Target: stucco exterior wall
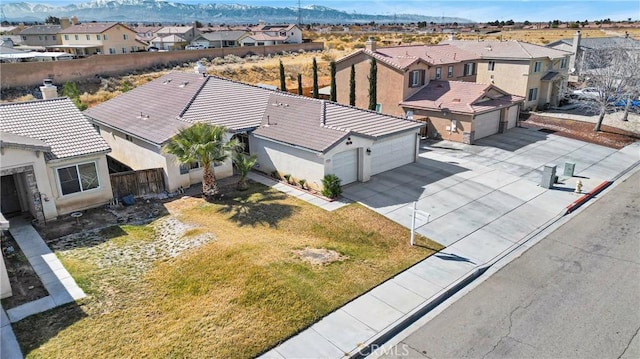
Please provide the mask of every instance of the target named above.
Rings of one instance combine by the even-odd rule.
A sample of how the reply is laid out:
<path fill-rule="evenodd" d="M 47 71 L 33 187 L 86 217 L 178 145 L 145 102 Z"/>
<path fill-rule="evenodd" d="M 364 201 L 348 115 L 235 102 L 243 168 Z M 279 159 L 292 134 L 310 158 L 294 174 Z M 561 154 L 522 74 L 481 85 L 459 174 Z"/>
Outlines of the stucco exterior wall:
<path fill-rule="evenodd" d="M 526 97 L 529 86 L 529 73 L 530 61 L 526 60 L 518 60 L 506 61 L 494 60 L 495 66 L 493 71 L 488 71 L 488 64 L 489 60 L 478 60 L 477 76 L 476 83 L 493 84 L 508 93 L 520 96 Z"/>
<path fill-rule="evenodd" d="M 60 35 L 54 34 L 47 34 L 37 35 L 20 35 L 24 45 L 35 46 L 48 46 L 57 45 L 61 43 L 61 39 Z"/>
<path fill-rule="evenodd" d="M 435 138 L 459 142 L 465 142 L 465 138 L 464 134 L 472 132 L 472 116 L 452 113 L 445 117 L 441 112 L 414 109 L 414 120 L 418 121 L 427 122 L 427 130 L 426 137 L 431 138 Z M 456 126 L 451 129 L 452 120 L 456 120 Z M 451 128 L 448 131 L 447 127 Z"/>
<path fill-rule="evenodd" d="M 101 34 L 90 33 L 92 34 L 83 33 L 79 32 L 79 33 L 64 34 L 60 35 L 62 44 L 70 46 L 88 46 L 86 45 L 94 46 L 102 51 L 102 54 L 110 54 L 109 48 L 114 49 L 116 54 L 128 53 L 140 49 L 141 45 L 136 39 L 136 32 L 120 25 L 116 25 Z M 66 52 L 75 53 L 74 49 L 64 49 Z M 128 39 L 123 39 L 125 34 Z M 122 48 L 126 49 L 126 52 L 123 52 Z M 105 34 L 107 35 L 107 39 L 105 39 Z"/>
<path fill-rule="evenodd" d="M 33 168 L 36 183 L 42 199 L 49 198 L 49 201 L 41 200 L 43 214 L 45 219 L 56 219 L 58 212 L 55 203 L 52 199 L 54 198 L 54 189 L 55 183 L 50 183 L 47 166 L 44 160 L 44 156 L 41 152 L 38 156 L 36 152 L 27 150 L 8 148 L 4 148 L 0 163 L 2 170 L 28 166 L 32 166 Z M 28 209 L 23 207 L 27 205 L 29 210 L 34 216 L 36 215 L 34 205 L 28 193 L 22 193 L 21 197 L 29 199 L 29 203 L 21 203 L 23 210 Z M 18 188 L 19 191 L 25 191 L 25 188 Z"/>
<path fill-rule="evenodd" d="M 344 140 L 329 151 L 324 156 L 324 162 L 325 174 L 333 173 L 333 167 L 332 158 L 337 154 L 349 150 L 358 149 L 358 182 L 364 182 L 369 181 L 371 174 L 371 156 L 366 154 L 366 148 L 372 148 L 374 141 L 371 139 L 353 136 L 349 136 L 351 144 L 347 144 L 348 139 Z"/>
<path fill-rule="evenodd" d="M 113 196 L 105 154 L 100 155 L 86 156 L 47 163 L 48 170 L 47 172 L 53 193 L 53 199 L 57 209 L 58 215 L 64 215 L 76 211 L 96 207 L 108 203 L 112 200 Z M 57 170 L 59 168 L 90 162 L 95 162 L 99 179 L 99 187 L 81 192 L 64 195 L 61 193 L 58 179 Z"/>
<path fill-rule="evenodd" d="M 321 179 L 324 177 L 325 171 L 324 159 L 322 155 L 316 152 L 299 149 L 293 147 L 259 138 L 252 135 L 249 137 L 251 153 L 257 155 L 257 169 L 262 172 L 269 174 L 273 171 L 279 171 L 281 175 L 290 174 L 297 180 L 301 179 L 305 179 L 310 187 L 318 189 L 322 187 Z"/>
<path fill-rule="evenodd" d="M 11 296 L 12 294 L 12 290 L 10 284 L 8 275 L 4 261 L 4 259 L 2 255 L 0 255 L 0 299 L 3 299 Z"/>

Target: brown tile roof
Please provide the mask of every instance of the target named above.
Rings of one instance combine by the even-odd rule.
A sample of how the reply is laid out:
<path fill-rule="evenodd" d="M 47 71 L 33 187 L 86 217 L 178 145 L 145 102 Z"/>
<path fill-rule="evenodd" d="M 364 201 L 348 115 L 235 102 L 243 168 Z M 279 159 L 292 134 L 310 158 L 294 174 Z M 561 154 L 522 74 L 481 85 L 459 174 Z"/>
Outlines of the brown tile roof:
<path fill-rule="evenodd" d="M 404 119 L 327 101 L 277 93 L 273 93 L 269 99 L 269 104 L 266 110 L 260 127 L 254 131 L 254 135 L 271 139 L 293 145 L 324 153 L 334 147 L 344 138 L 352 134 L 375 139 L 409 130 L 414 130 L 424 126 L 423 124 Z"/>
<path fill-rule="evenodd" d="M 208 80 L 201 75 L 193 73 L 173 72 L 118 96 L 84 111 L 85 115 L 98 122 L 132 135 L 149 141 L 156 144 L 162 144 L 175 135 L 181 127 L 188 125 L 178 118 L 186 109 Z"/>
<path fill-rule="evenodd" d="M 162 144 L 175 135 L 179 129 L 192 123 L 203 122 L 224 126 L 231 132 L 240 132 L 255 129 L 254 134 L 277 141 L 321 152 L 328 150 L 346 135 L 352 133 L 371 138 L 376 138 L 421 127 L 420 123 L 325 101 L 278 92 L 217 77 L 203 77 L 197 74 L 183 73 L 171 73 L 85 111 L 85 114 L 96 121 L 157 144 Z M 179 88 L 179 84 L 185 81 L 191 82 L 185 88 Z M 171 83 L 166 83 L 168 79 L 172 79 Z"/>
<path fill-rule="evenodd" d="M 99 34 L 104 32 L 114 26 L 119 25 L 128 30 L 135 31 L 122 24 L 118 23 L 83 23 L 81 24 L 73 25 L 58 32 L 61 34 Z"/>
<path fill-rule="evenodd" d="M 46 160 L 67 158 L 110 151 L 109 146 L 97 132 L 86 118 L 67 97 L 54 99 L 15 103 L 6 103 L 0 104 L 0 131 L 39 140 L 45 143 L 51 147 L 51 151 L 45 154 Z"/>
<path fill-rule="evenodd" d="M 375 52 L 364 49 L 358 51 L 338 60 L 338 62 L 343 61 L 360 53 L 364 53 L 375 58 L 380 61 L 394 67 L 402 70 L 419 61 L 422 61 L 432 65 L 452 64 L 472 60 L 478 57 L 474 54 L 466 51 L 449 45 L 409 45 L 405 46 L 398 46 L 377 48 Z"/>
<path fill-rule="evenodd" d="M 401 106 L 409 108 L 425 109 L 435 111 L 441 111 L 444 109 L 454 112 L 471 114 L 489 111 L 501 106 L 518 102 L 524 99 L 521 97 L 509 94 L 492 85 L 469 82 L 455 81 L 430 81 L 429 84 L 401 103 Z"/>
<path fill-rule="evenodd" d="M 569 52 L 532 44 L 515 40 L 507 41 L 477 41 L 455 40 L 447 40 L 442 42 L 475 54 L 477 56 L 483 59 L 524 59 L 547 58 L 555 59 L 564 57 L 570 54 Z"/>

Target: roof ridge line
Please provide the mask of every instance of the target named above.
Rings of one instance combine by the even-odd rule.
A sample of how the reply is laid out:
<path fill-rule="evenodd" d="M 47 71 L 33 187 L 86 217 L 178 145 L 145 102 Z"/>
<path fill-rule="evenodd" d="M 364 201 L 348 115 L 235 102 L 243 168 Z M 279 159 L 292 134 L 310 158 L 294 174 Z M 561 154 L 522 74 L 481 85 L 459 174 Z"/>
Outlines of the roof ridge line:
<path fill-rule="evenodd" d="M 185 105 L 178 115 L 177 114 L 177 119 L 182 120 L 183 116 L 190 107 L 201 92 L 209 80 L 209 76 L 204 76 L 204 80 L 200 87 L 194 94 L 191 98 Z"/>

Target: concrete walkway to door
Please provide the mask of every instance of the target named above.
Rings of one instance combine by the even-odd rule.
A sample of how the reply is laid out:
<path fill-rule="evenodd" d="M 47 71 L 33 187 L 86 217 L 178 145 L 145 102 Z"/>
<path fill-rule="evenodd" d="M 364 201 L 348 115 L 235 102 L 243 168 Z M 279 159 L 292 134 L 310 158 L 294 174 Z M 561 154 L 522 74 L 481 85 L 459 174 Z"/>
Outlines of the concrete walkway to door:
<path fill-rule="evenodd" d="M 631 145 L 619 151 L 528 129 L 518 128 L 507 133 L 480 140 L 478 145 L 470 146 L 448 142 L 424 142 L 419 161 L 372 177 L 371 182 L 351 184 L 344 189 L 344 195 L 406 226 L 411 224 L 411 204 L 416 200 L 419 209 L 431 213 L 430 223 L 418 223 L 418 232 L 448 246 L 444 250 L 420 262 L 345 305 L 305 330 L 264 354 L 261 358 L 337 358 L 365 356 L 369 352 L 367 346 L 423 314 L 479 274 L 484 266 L 527 242 L 562 216 L 567 206 L 580 196 L 572 192 L 575 180 L 580 179 L 585 185 L 582 190 L 587 192 L 605 180 L 613 180 L 633 167 L 636 171 L 640 157 L 640 144 Z M 562 164 L 566 161 L 576 162 L 576 176 L 569 178 L 560 177 L 560 183 L 550 190 L 539 187 L 542 166 L 546 164 Z"/>

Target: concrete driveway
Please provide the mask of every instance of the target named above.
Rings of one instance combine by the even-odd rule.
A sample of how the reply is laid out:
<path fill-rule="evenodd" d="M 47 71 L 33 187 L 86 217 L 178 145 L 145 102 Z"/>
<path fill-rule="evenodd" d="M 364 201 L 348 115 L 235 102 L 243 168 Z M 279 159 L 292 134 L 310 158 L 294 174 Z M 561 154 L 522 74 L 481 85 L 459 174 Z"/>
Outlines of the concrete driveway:
<path fill-rule="evenodd" d="M 463 247 L 457 249 L 468 253 L 471 258 L 482 263 L 492 258 L 483 258 L 482 251 L 475 251 L 473 247 L 495 247 L 489 252 L 493 256 L 501 247 L 505 249 L 532 233 L 565 212 L 565 208 L 582 195 L 573 192 L 576 180 L 580 179 L 584 183 L 583 192 L 587 192 L 605 180 L 610 180 L 640 160 L 640 146 L 636 143 L 619 151 L 609 148 L 526 128 L 515 128 L 506 133 L 479 140 L 474 146 L 444 141 L 437 142 L 427 141 L 422 143 L 420 157 L 417 162 L 374 176 L 368 183 L 355 183 L 344 187 L 343 195 L 366 206 L 407 227 L 411 225 L 411 205 L 416 200 L 418 209 L 430 215 L 428 223 L 423 217 L 416 222 L 417 232 L 449 247 L 465 237 L 469 239 Z M 560 181 L 552 190 L 539 187 L 544 165 L 556 165 Z M 564 162 L 575 162 L 574 177 L 563 177 Z"/>

